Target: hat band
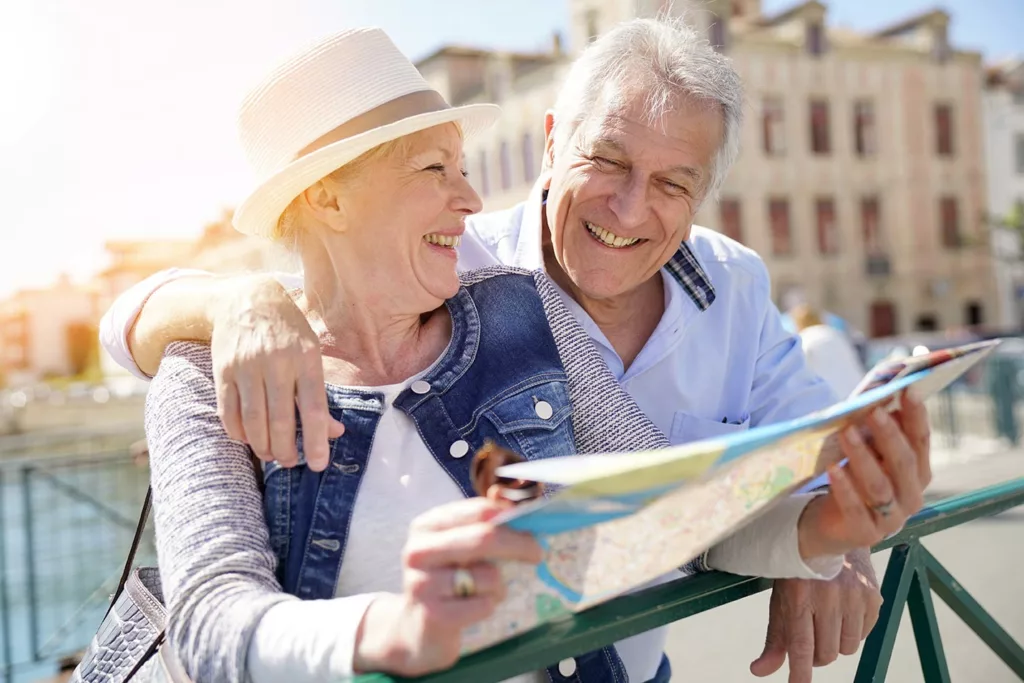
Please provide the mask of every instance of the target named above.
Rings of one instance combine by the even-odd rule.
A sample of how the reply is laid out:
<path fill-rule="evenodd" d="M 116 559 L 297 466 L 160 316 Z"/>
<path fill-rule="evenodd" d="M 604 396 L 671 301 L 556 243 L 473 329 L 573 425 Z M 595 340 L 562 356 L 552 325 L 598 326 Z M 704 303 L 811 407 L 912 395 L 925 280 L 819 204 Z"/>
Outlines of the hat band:
<path fill-rule="evenodd" d="M 418 115 L 449 109 L 451 107 L 436 90 L 424 90 L 400 96 L 351 119 L 320 137 L 297 153 L 295 160 L 342 140 Z"/>

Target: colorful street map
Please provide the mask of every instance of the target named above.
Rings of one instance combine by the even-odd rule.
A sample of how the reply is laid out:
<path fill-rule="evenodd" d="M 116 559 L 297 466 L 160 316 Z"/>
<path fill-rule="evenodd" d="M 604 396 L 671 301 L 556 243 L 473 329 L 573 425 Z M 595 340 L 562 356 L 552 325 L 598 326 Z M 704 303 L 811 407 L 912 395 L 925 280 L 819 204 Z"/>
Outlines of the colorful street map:
<path fill-rule="evenodd" d="M 773 506 L 820 475 L 833 463 L 844 464 L 836 439 L 837 432 L 879 406 L 896 411 L 903 389 L 924 400 L 942 390 L 992 351 L 1000 339 L 882 363 L 865 375 L 861 392 L 829 408 L 803 418 L 722 437 L 654 451 L 564 457 L 523 462 L 500 468 L 499 475 L 545 483 L 551 494 L 513 508 L 500 521 L 510 527 L 535 534 L 546 553 L 540 566 L 511 563 L 500 565 L 508 595 L 493 616 L 463 631 L 463 653 L 470 653 L 661 580 Z"/>

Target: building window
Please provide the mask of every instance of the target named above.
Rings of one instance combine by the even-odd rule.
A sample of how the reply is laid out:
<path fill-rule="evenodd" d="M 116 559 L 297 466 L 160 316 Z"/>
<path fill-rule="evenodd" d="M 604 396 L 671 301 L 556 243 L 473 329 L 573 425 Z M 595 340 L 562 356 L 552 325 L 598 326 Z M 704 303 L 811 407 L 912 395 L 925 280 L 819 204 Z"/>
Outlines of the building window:
<path fill-rule="evenodd" d="M 828 154 L 830 150 L 829 115 L 828 103 L 823 100 L 812 100 L 810 104 L 810 117 L 811 149 L 814 154 Z"/>
<path fill-rule="evenodd" d="M 742 242 L 742 222 L 740 200 L 733 198 L 725 198 L 720 201 L 720 217 L 721 233 L 738 242 Z"/>
<path fill-rule="evenodd" d="M 865 251 L 868 255 L 877 255 L 885 252 L 881 233 L 880 220 L 880 205 L 877 197 L 866 197 L 861 199 L 860 209 L 861 223 L 861 229 Z"/>
<path fill-rule="evenodd" d="M 952 197 L 942 197 L 940 200 L 940 221 L 943 247 L 952 248 L 956 248 L 962 245 L 958 216 L 958 207 L 956 198 Z"/>
<path fill-rule="evenodd" d="M 950 57 L 952 52 L 950 46 L 948 38 L 948 32 L 944 29 L 937 30 L 934 36 L 932 48 L 933 58 L 940 64 L 947 62 Z"/>
<path fill-rule="evenodd" d="M 1024 175 L 1024 134 L 1017 133 L 1015 144 L 1016 170 L 1018 174 Z"/>
<path fill-rule="evenodd" d="M 588 10 L 585 19 L 588 43 L 594 41 L 597 37 L 599 32 L 598 25 L 598 12 L 595 10 Z"/>
<path fill-rule="evenodd" d="M 508 144 L 504 139 L 500 144 L 500 154 L 499 158 L 500 168 L 500 186 L 503 191 L 509 190 L 512 185 L 511 162 Z"/>
<path fill-rule="evenodd" d="M 772 252 L 775 256 L 787 256 L 793 254 L 793 249 L 788 201 L 784 199 L 771 199 L 769 203 L 769 213 L 771 234 Z"/>
<path fill-rule="evenodd" d="M 522 142 L 523 178 L 526 183 L 532 183 L 537 176 L 537 170 L 535 163 L 533 140 L 532 136 L 529 132 L 523 133 Z"/>
<path fill-rule="evenodd" d="M 819 22 L 811 22 L 806 25 L 806 44 L 808 53 L 815 56 L 822 55 L 825 51 L 825 30 L 823 24 Z"/>
<path fill-rule="evenodd" d="M 479 181 L 478 188 L 481 196 L 485 197 L 489 195 L 490 187 L 489 189 L 488 163 L 486 150 L 481 149 L 479 153 Z"/>
<path fill-rule="evenodd" d="M 896 312 L 895 305 L 889 301 L 876 301 L 871 303 L 870 310 L 870 335 L 873 337 L 888 337 L 897 334 Z"/>
<path fill-rule="evenodd" d="M 965 322 L 967 326 L 974 327 L 984 325 L 984 311 L 983 306 L 980 302 L 974 301 L 972 302 L 968 302 L 965 307 Z"/>
<path fill-rule="evenodd" d="M 917 331 L 938 331 L 939 329 L 938 318 L 933 314 L 922 314 L 917 317 L 916 326 Z"/>
<path fill-rule="evenodd" d="M 943 156 L 951 156 L 954 152 L 952 112 L 952 105 L 944 104 L 937 104 L 935 108 L 936 144 L 937 154 Z"/>
<path fill-rule="evenodd" d="M 718 17 L 713 17 L 713 21 L 709 26 L 709 41 L 714 48 L 720 52 L 724 51 L 726 44 L 726 22 L 722 19 Z"/>
<path fill-rule="evenodd" d="M 782 99 L 774 97 L 764 98 L 762 119 L 763 127 L 763 140 L 765 153 L 770 156 L 778 156 L 783 154 L 785 150 L 784 119 Z"/>
<path fill-rule="evenodd" d="M 862 157 L 874 155 L 876 151 L 876 130 L 873 103 L 869 101 L 859 101 L 854 103 L 854 126 L 855 150 L 857 155 Z"/>
<path fill-rule="evenodd" d="M 834 200 L 830 198 L 818 198 L 816 202 L 815 210 L 819 252 L 824 255 L 832 255 L 838 253 L 839 249 Z"/>

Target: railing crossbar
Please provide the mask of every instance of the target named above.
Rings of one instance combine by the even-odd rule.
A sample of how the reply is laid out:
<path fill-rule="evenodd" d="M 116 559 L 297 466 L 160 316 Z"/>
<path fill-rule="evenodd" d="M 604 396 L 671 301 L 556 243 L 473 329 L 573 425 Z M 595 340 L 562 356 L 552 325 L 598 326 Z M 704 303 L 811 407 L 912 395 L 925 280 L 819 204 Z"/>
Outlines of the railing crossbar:
<path fill-rule="evenodd" d="M 929 576 L 932 589 L 953 611 L 1018 677 L 1024 680 L 1024 650 L 962 586 L 928 550 L 921 546 L 922 563 Z"/>

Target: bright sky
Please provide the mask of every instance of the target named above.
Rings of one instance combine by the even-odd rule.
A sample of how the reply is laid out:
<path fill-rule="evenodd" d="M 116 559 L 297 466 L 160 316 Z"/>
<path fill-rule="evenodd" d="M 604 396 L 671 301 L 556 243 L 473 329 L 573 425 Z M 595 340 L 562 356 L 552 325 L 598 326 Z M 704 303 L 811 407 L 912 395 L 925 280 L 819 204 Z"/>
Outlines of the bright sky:
<path fill-rule="evenodd" d="M 18 288 L 45 285 L 64 270 L 81 279 L 103 267 L 103 242 L 115 238 L 190 237 L 244 195 L 251 179 L 237 145 L 234 126 L 236 107 L 248 86 L 299 44 L 345 27 L 380 25 L 413 60 L 446 43 L 525 49 L 548 47 L 554 29 L 568 35 L 568 0 L 179 0 L 170 3 L 151 0 L 5 0 L 0 6 L 0 201 L 3 207 L 0 249 L 0 297 Z M 1024 50 L 1024 0 L 950 0 L 942 5 L 953 14 L 952 39 L 958 46 L 979 49 L 993 60 Z M 830 0 L 830 21 L 858 28 L 879 27 L 934 5 L 926 0 Z M 767 12 L 791 6 L 791 0 L 763 0 Z"/>

